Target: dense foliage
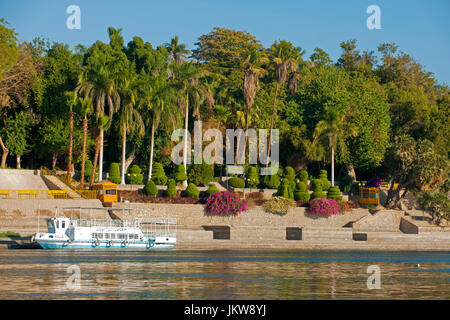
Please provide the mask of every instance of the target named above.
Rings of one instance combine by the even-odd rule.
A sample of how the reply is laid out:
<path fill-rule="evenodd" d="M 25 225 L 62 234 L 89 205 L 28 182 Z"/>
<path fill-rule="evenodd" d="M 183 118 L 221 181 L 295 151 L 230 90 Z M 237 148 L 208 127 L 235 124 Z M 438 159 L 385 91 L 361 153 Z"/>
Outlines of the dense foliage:
<path fill-rule="evenodd" d="M 317 198 L 310 201 L 309 204 L 308 212 L 313 215 L 322 216 L 326 216 L 337 215 L 339 212 L 339 207 L 338 202 L 334 199 Z"/>
<path fill-rule="evenodd" d="M 208 214 L 229 215 L 235 215 L 242 212 L 246 211 L 247 209 L 246 203 L 240 199 L 238 195 L 231 192 L 226 191 L 218 193 L 214 193 L 206 199 L 206 211 Z"/>

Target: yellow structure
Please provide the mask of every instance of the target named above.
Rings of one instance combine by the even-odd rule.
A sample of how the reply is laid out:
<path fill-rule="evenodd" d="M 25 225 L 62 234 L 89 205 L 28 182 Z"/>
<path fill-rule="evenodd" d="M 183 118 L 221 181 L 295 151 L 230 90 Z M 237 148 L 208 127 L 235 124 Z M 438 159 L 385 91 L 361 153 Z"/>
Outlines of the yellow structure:
<path fill-rule="evenodd" d="M 105 181 L 107 182 L 103 182 L 96 184 L 92 185 L 92 190 L 96 190 L 98 199 L 103 202 L 116 202 L 118 201 L 117 192 L 117 184 L 111 183 L 113 182 Z"/>
<path fill-rule="evenodd" d="M 359 190 L 359 203 L 362 204 L 372 204 L 376 205 L 380 204 L 380 189 L 375 187 L 369 188 L 361 187 Z"/>

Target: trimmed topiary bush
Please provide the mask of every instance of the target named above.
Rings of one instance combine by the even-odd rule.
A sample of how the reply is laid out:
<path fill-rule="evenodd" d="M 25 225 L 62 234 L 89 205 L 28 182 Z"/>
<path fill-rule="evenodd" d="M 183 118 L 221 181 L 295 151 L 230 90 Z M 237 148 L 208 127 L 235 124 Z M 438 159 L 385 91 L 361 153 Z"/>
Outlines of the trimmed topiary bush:
<path fill-rule="evenodd" d="M 235 215 L 239 213 L 247 210 L 247 206 L 246 202 L 242 201 L 240 197 L 236 194 L 228 191 L 224 191 L 219 193 L 215 193 L 208 197 L 206 201 L 206 205 L 205 209 L 207 214 L 230 215 L 230 214 Z"/>
<path fill-rule="evenodd" d="M 322 191 L 322 181 L 318 179 L 314 179 L 312 183 L 312 188 L 314 192 L 311 195 L 311 199 L 324 198 L 326 198 L 326 194 Z"/>
<path fill-rule="evenodd" d="M 266 212 L 270 212 L 271 213 L 284 215 L 287 214 L 288 210 L 293 207 L 296 207 L 296 203 L 293 200 L 282 197 L 275 197 L 265 202 L 264 201 L 263 207 Z"/>
<path fill-rule="evenodd" d="M 151 196 L 155 196 L 158 194 L 158 190 L 153 180 L 148 180 L 143 190 L 144 195 Z"/>
<path fill-rule="evenodd" d="M 199 191 L 194 183 L 189 183 L 189 184 L 185 190 L 183 191 L 182 195 L 183 197 L 194 198 L 199 198 Z"/>
<path fill-rule="evenodd" d="M 306 185 L 303 181 L 299 181 L 301 182 L 298 182 L 294 191 L 294 200 L 297 201 L 309 202 L 311 196 L 308 191 Z"/>
<path fill-rule="evenodd" d="M 275 174 L 276 175 L 266 175 L 264 178 L 264 186 L 270 189 L 278 189 L 278 188 L 280 184 L 280 180 L 279 176 Z"/>
<path fill-rule="evenodd" d="M 143 183 L 143 175 L 141 174 L 142 170 L 141 169 L 138 165 L 134 164 L 136 165 L 131 166 L 130 170 L 129 168 L 130 180 L 131 184 L 142 185 Z"/>
<path fill-rule="evenodd" d="M 309 206 L 308 211 L 310 214 L 321 216 L 326 216 L 337 215 L 339 211 L 339 207 L 338 202 L 334 199 L 330 199 L 319 198 L 312 200 L 309 202 Z"/>
<path fill-rule="evenodd" d="M 91 160 L 87 159 L 85 161 L 85 172 L 84 177 L 85 175 L 85 181 L 89 181 L 93 168 L 93 165 Z"/>
<path fill-rule="evenodd" d="M 212 180 L 214 175 L 214 172 L 211 166 L 212 165 L 207 164 L 204 162 L 201 164 L 192 164 L 188 169 L 188 181 L 197 185 L 207 186 Z"/>
<path fill-rule="evenodd" d="M 109 180 L 114 183 L 119 184 L 120 184 L 121 180 L 120 172 L 120 168 L 119 163 L 111 163 L 110 165 L 109 176 Z"/>
<path fill-rule="evenodd" d="M 331 186 L 327 194 L 327 198 L 336 199 L 342 199 L 342 194 L 338 186 Z"/>
<path fill-rule="evenodd" d="M 154 163 L 152 170 L 152 179 L 156 185 L 165 185 L 167 182 L 167 177 L 164 171 L 163 167 L 161 163 Z"/>
<path fill-rule="evenodd" d="M 293 192 L 290 183 L 290 181 L 286 178 L 285 177 L 282 181 L 281 185 L 279 186 L 278 191 L 276 194 L 276 196 L 283 197 L 289 199 L 294 199 L 294 197 Z"/>
<path fill-rule="evenodd" d="M 247 177 L 247 184 L 248 188 L 257 188 L 260 182 L 259 180 L 258 169 L 255 167 L 251 166 L 248 168 Z"/>
<path fill-rule="evenodd" d="M 220 192 L 215 184 L 211 183 L 208 188 L 205 192 L 206 196 L 208 197 L 215 193 L 216 193 Z"/>
<path fill-rule="evenodd" d="M 174 179 L 170 179 L 167 184 L 167 188 L 164 192 L 164 196 L 173 198 L 177 196 L 177 194 L 176 183 Z"/>
<path fill-rule="evenodd" d="M 185 168 L 184 165 L 180 164 L 181 165 L 177 165 L 174 176 L 175 181 L 178 183 L 182 182 L 186 180 L 187 180 L 187 176 L 185 172 Z"/>
<path fill-rule="evenodd" d="M 288 179 L 290 181 L 294 181 L 295 179 L 295 170 L 291 167 L 290 166 L 286 166 L 284 169 L 284 178 Z"/>
<path fill-rule="evenodd" d="M 322 190 L 324 191 L 328 191 L 331 185 L 328 179 L 327 175 L 327 171 L 325 170 L 321 170 L 319 175 L 319 179 L 322 181 Z"/>
<path fill-rule="evenodd" d="M 306 187 L 308 185 L 308 181 L 309 177 L 308 172 L 305 170 L 301 170 L 298 175 L 299 180 L 305 183 Z"/>
<path fill-rule="evenodd" d="M 243 179 L 236 177 L 230 177 L 228 181 L 228 185 L 233 187 L 236 188 L 242 188 L 244 187 L 244 183 Z"/>

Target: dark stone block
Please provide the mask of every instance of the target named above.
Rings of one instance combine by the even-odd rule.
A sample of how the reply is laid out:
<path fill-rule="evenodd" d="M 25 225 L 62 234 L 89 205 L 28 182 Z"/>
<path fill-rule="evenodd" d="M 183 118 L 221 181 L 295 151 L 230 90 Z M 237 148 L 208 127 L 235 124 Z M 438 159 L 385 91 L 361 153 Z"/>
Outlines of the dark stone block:
<path fill-rule="evenodd" d="M 230 240 L 230 227 L 228 226 L 202 226 L 204 230 L 209 231 L 213 231 L 213 239 L 228 240 Z"/>
<path fill-rule="evenodd" d="M 356 241 L 367 241 L 367 234 L 365 233 L 353 233 L 353 240 Z"/>
<path fill-rule="evenodd" d="M 302 240 L 302 229 L 297 227 L 287 227 L 286 230 L 286 240 Z"/>

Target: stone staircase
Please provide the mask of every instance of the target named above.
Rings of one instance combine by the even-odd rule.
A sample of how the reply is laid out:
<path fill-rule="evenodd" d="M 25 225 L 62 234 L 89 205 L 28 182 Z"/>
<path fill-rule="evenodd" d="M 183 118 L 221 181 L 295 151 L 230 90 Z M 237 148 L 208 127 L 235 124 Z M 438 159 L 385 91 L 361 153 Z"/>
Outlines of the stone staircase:
<path fill-rule="evenodd" d="M 73 190 L 63 182 L 57 177 L 52 175 L 44 175 L 42 177 L 46 183 L 47 185 L 51 186 L 52 191 L 53 190 L 62 190 L 67 191 L 68 196 L 73 199 L 78 199 L 82 198 L 77 192 Z"/>

